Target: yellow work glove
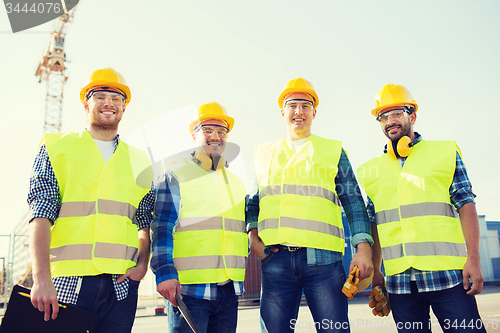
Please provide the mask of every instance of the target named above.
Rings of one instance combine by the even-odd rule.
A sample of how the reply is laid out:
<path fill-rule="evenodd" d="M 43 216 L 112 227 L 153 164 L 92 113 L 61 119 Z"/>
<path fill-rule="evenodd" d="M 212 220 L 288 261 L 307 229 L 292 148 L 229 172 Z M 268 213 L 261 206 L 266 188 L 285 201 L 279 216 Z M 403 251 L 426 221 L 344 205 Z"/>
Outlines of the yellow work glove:
<path fill-rule="evenodd" d="M 359 270 L 357 266 L 355 266 L 352 271 L 351 271 L 349 276 L 343 286 L 342 291 L 349 299 L 352 299 L 354 296 L 358 291 L 357 285 L 359 282 Z"/>
<path fill-rule="evenodd" d="M 389 301 L 385 294 L 383 292 L 380 286 L 376 286 L 375 288 L 371 290 L 371 294 L 370 297 L 371 301 L 369 303 L 369 307 L 372 308 L 372 312 L 374 316 L 378 316 L 377 315 L 381 317 L 386 316 L 390 313 L 390 309 L 391 310 Z"/>

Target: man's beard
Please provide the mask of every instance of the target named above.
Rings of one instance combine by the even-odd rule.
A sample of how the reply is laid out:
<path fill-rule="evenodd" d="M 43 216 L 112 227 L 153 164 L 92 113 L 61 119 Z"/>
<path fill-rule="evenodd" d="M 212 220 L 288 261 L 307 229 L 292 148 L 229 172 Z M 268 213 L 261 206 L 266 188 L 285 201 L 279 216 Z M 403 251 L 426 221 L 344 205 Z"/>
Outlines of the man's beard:
<path fill-rule="evenodd" d="M 92 119 L 90 125 L 93 128 L 100 131 L 117 131 L 119 122 L 119 120 L 115 121 L 117 122 L 109 123 L 102 123 L 96 120 L 97 119 Z"/>
<path fill-rule="evenodd" d="M 391 138 L 387 133 L 388 129 L 385 130 L 384 133 L 389 140 L 391 140 L 396 146 L 399 139 L 400 139 L 405 136 L 410 136 L 411 132 L 411 125 L 409 122 L 406 127 L 406 125 L 397 125 L 400 127 L 400 131 L 401 131 L 398 137 Z"/>

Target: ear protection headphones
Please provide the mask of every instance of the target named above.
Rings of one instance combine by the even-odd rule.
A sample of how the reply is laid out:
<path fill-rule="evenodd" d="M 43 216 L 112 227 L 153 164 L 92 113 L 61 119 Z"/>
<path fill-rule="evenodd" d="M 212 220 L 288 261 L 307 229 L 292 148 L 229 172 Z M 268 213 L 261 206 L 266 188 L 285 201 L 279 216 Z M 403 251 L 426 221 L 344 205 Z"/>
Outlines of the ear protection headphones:
<path fill-rule="evenodd" d="M 388 153 L 391 157 L 395 158 L 406 157 L 411 153 L 412 148 L 415 143 L 412 143 L 412 140 L 407 136 L 402 136 L 398 141 L 396 145 L 397 146 L 394 146 L 392 141 L 390 141 L 386 146 L 385 144 L 384 153 Z"/>
<path fill-rule="evenodd" d="M 194 152 L 190 155 L 192 155 L 192 160 L 203 169 L 207 171 L 211 169 L 215 171 L 216 170 L 223 169 L 221 168 L 227 167 L 227 163 L 221 155 L 218 159 L 217 165 L 214 169 L 213 162 L 214 162 L 204 151 L 200 151 L 198 152 Z"/>

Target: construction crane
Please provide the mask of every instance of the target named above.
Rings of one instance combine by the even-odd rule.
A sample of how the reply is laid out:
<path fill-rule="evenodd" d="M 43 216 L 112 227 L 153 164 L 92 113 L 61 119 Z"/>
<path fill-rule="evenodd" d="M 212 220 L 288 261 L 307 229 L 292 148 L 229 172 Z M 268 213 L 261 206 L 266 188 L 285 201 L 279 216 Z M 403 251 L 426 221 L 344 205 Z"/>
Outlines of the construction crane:
<path fill-rule="evenodd" d="M 68 73 L 66 65 L 66 54 L 64 48 L 65 39 L 70 25 L 74 17 L 74 13 L 76 9 L 77 0 L 69 1 L 62 1 L 64 7 L 65 13 L 55 20 L 48 47 L 42 59 L 39 64 L 35 74 L 41 84 L 42 81 L 47 81 L 47 90 L 45 110 L 44 129 L 44 133 L 54 133 L 61 132 L 62 120 L 62 109 L 64 85 L 68 78 Z"/>
<path fill-rule="evenodd" d="M 53 29 L 47 49 L 42 59 L 39 64 L 35 74 L 41 84 L 42 81 L 47 81 L 47 91 L 45 112 L 44 133 L 54 133 L 61 132 L 62 118 L 62 111 L 63 93 L 64 85 L 68 78 L 68 74 L 66 66 L 66 56 L 64 48 L 64 43 L 69 26 L 73 19 L 78 0 L 67 0 L 62 2 L 65 13 L 55 20 Z M 32 269 L 31 264 L 29 264 L 22 278 L 16 283 L 28 286 L 32 286 Z M 7 285 L 9 291 L 13 285 Z M 12 271 L 13 262 L 9 263 Z M 26 223 L 22 219 L 21 223 Z M 3 282 L 1 278 L 0 282 Z"/>

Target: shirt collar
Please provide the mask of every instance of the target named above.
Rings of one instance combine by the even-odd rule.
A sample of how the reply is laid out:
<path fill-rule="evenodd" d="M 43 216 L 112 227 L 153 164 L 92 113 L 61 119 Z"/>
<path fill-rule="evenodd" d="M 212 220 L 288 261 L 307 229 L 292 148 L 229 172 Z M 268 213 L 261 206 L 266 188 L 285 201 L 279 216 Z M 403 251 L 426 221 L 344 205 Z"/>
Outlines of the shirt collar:
<path fill-rule="evenodd" d="M 422 140 L 422 136 L 417 132 L 414 132 L 415 136 L 416 137 L 412 140 L 411 145 L 412 146 L 416 145 L 418 143 Z"/>

